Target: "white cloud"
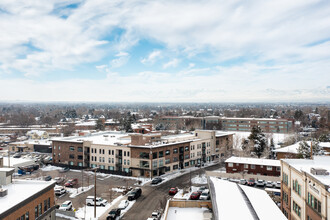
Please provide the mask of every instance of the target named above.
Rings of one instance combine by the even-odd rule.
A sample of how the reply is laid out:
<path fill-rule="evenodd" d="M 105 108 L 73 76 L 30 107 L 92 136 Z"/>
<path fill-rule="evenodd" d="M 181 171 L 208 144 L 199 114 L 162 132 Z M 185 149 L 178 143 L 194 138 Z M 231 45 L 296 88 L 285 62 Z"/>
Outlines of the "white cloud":
<path fill-rule="evenodd" d="M 163 68 L 166 69 L 172 67 L 177 67 L 177 65 L 178 65 L 180 61 L 177 59 L 175 58 L 170 61 L 164 64 L 163 63 Z"/>
<path fill-rule="evenodd" d="M 152 52 L 145 58 L 141 59 L 141 63 L 146 64 L 153 64 L 156 60 L 162 56 L 162 52 L 160 50 L 156 50 Z"/>
<path fill-rule="evenodd" d="M 127 62 L 129 59 L 129 54 L 126 52 L 119 52 L 119 53 L 115 55 L 117 58 L 118 56 L 118 58 L 111 60 L 110 63 L 111 68 L 117 68 L 122 66 L 127 63 Z"/>

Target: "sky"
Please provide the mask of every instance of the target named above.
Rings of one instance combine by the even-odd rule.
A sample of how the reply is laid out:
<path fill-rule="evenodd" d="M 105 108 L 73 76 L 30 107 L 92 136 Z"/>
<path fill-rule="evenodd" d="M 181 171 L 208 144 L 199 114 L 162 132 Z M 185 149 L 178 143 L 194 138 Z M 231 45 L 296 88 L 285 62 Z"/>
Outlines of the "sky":
<path fill-rule="evenodd" d="M 330 101 L 330 2 L 314 0 L 279 0 L 275 1 L 253 0 L 198 0 L 194 1 L 160 0 L 151 1 L 133 0 L 16 0 L 0 0 L 0 101 L 35 101 L 39 102 L 56 101 L 97 102 L 282 102 L 326 102 Z"/>

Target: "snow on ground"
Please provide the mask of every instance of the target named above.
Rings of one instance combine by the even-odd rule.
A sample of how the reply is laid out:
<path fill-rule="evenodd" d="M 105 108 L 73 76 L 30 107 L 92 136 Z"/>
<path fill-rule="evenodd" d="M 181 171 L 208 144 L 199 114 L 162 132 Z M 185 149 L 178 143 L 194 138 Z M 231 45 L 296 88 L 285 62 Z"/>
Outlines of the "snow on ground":
<path fill-rule="evenodd" d="M 112 188 L 112 192 L 113 191 L 121 193 L 125 190 L 124 189 L 118 188 Z"/>
<path fill-rule="evenodd" d="M 94 206 L 85 206 L 81 208 L 79 208 L 76 212 L 76 217 L 78 217 L 80 219 L 92 220 L 96 220 L 106 212 L 110 209 L 112 205 L 117 203 L 117 202 L 123 198 L 123 194 L 115 199 L 110 203 L 109 203 L 104 207 L 97 206 L 96 209 L 96 219 L 94 217 Z"/>
<path fill-rule="evenodd" d="M 71 220 L 77 220 L 77 218 L 69 216 L 64 215 L 60 213 L 56 212 L 56 217 L 58 217 Z"/>
<path fill-rule="evenodd" d="M 58 167 L 50 165 L 48 165 L 46 166 L 41 168 L 42 171 L 49 171 L 60 170 L 64 169 L 62 167 Z"/>
<path fill-rule="evenodd" d="M 198 220 L 203 219 L 203 215 L 204 211 L 208 211 L 208 209 L 206 208 L 186 208 L 170 207 L 168 211 L 167 219 L 170 220 L 178 220 L 185 219 L 194 220 Z"/>
<path fill-rule="evenodd" d="M 204 174 L 200 176 L 198 175 L 191 179 L 192 183 L 195 184 L 207 184 L 207 176 L 206 178 L 205 174 Z"/>
<path fill-rule="evenodd" d="M 94 187 L 94 185 L 91 185 L 87 187 L 72 188 L 66 187 L 67 192 L 70 193 L 70 197 L 69 195 L 70 198 L 74 198 L 79 195 L 83 193 L 88 191 Z"/>
<path fill-rule="evenodd" d="M 129 205 L 124 209 L 121 210 L 121 213 L 120 218 L 122 218 L 126 212 L 127 212 L 131 209 L 134 204 L 135 204 L 136 200 L 132 200 L 134 201 L 129 201 Z"/>
<path fill-rule="evenodd" d="M 186 200 L 188 200 L 190 197 L 191 193 L 197 191 L 199 187 L 193 186 L 192 185 L 192 190 L 190 192 L 183 194 L 183 189 L 179 189 L 178 192 L 174 195 L 173 199 Z"/>

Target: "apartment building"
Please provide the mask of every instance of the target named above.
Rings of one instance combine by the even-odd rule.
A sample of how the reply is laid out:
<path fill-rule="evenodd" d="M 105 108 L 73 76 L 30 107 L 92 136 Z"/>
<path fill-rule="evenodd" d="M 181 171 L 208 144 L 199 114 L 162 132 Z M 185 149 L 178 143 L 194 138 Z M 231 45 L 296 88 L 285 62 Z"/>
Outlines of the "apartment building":
<path fill-rule="evenodd" d="M 0 183 L 2 186 L 0 190 L 0 219 L 5 220 L 26 220 L 30 219 L 43 220 L 52 220 L 56 219 L 55 214 L 54 189 L 55 183 L 54 181 L 18 180 L 13 181 L 11 176 L 14 172 L 14 168 L 0 168 Z"/>
<path fill-rule="evenodd" d="M 330 194 L 329 190 L 330 182 L 330 178 L 329 174 L 330 170 L 330 166 L 329 157 L 323 156 L 316 156 L 312 159 L 281 159 L 281 177 L 282 181 L 281 194 L 281 209 L 285 216 L 290 220 L 296 220 L 300 219 L 309 220 L 325 220 L 330 218 Z"/>
<path fill-rule="evenodd" d="M 262 159 L 256 158 L 234 157 L 230 157 L 225 161 L 226 165 L 226 173 L 242 173 L 258 175 L 271 176 L 280 176 L 281 165 L 279 160 Z"/>
<path fill-rule="evenodd" d="M 212 161 L 219 157 L 219 153 L 226 150 L 223 146 L 229 147 L 228 149 L 232 148 L 232 142 L 227 142 L 224 146 L 225 140 L 232 140 L 232 134 L 221 134 L 214 131 L 198 130 L 194 132 L 167 136 L 163 136 L 159 133 L 150 133 L 146 134 L 114 132 L 101 132 L 81 137 L 57 138 L 53 139 L 53 165 L 68 166 L 77 168 L 90 167 L 99 167 L 101 170 L 109 172 L 120 172 L 135 176 L 152 176 L 159 175 L 179 169 L 183 169 L 198 164 Z"/>
<path fill-rule="evenodd" d="M 288 119 L 257 118 L 231 118 L 216 116 L 201 117 L 185 116 L 165 116 L 158 119 L 156 123 L 161 124 L 163 128 L 170 129 L 184 129 L 188 130 L 192 128 L 197 129 L 213 129 L 228 131 L 250 131 L 253 126 L 260 126 L 263 131 L 267 133 L 288 133 L 294 130 L 294 120 Z"/>

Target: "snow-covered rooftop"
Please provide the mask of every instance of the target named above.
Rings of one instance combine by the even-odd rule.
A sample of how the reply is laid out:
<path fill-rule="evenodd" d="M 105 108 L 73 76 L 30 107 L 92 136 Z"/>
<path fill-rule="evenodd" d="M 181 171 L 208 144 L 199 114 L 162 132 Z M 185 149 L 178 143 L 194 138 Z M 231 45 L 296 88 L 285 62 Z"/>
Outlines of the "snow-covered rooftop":
<path fill-rule="evenodd" d="M 261 165 L 268 166 L 275 166 L 280 167 L 280 161 L 278 160 L 264 159 L 256 158 L 238 157 L 230 157 L 224 162 L 228 163 L 232 163 L 247 164 Z"/>
<path fill-rule="evenodd" d="M 296 169 L 296 170 L 305 172 L 312 176 L 324 184 L 329 186 L 330 184 L 330 175 L 313 175 L 311 172 L 311 168 L 321 168 L 327 170 L 329 174 L 330 172 L 330 157 L 328 156 L 314 156 L 313 160 L 307 159 L 281 159 L 285 162 Z"/>
<path fill-rule="evenodd" d="M 30 198 L 31 197 L 35 194 L 45 189 L 50 186 L 55 185 L 55 181 L 47 181 L 27 180 L 14 180 L 13 183 L 6 185 L 3 186 L 3 188 L 8 190 L 7 193 L 8 193 L 5 197 L 0 197 L 0 204 L 4 204 L 0 206 L 0 214 L 14 207 L 23 201 Z"/>
<path fill-rule="evenodd" d="M 28 164 L 34 164 L 35 162 L 33 160 L 25 158 L 18 158 L 10 157 L 10 166 L 13 167 L 22 166 Z M 8 165 L 8 157 L 3 157 L 3 166 L 7 167 Z"/>
<path fill-rule="evenodd" d="M 218 179 L 214 177 L 210 177 L 213 209 L 218 219 L 225 220 L 239 219 L 250 220 L 258 219 L 263 220 L 275 219 L 278 220 L 287 219 L 265 191 L 258 189 L 246 186 L 242 186 L 235 183 L 224 180 Z M 249 201 L 251 205 L 249 205 L 247 201 Z"/>
<path fill-rule="evenodd" d="M 110 132 L 100 132 L 89 135 L 83 136 L 78 136 L 63 138 L 54 138 L 51 140 L 56 141 L 63 141 L 74 142 L 78 142 L 82 143 L 84 141 L 90 141 L 94 144 L 107 145 L 113 145 L 117 143 L 125 145 L 131 143 L 131 139 L 127 133 L 117 132 L 114 131 Z"/>
<path fill-rule="evenodd" d="M 168 211 L 167 220 L 178 220 L 182 219 L 197 220 L 203 219 L 203 214 L 204 212 L 208 212 L 208 209 L 206 208 L 184 208 L 174 207 L 170 207 Z"/>
<path fill-rule="evenodd" d="M 15 145 L 30 144 L 46 145 L 51 145 L 52 143 L 53 142 L 47 139 L 39 140 L 30 139 L 28 140 L 27 140 L 16 142 L 11 143 L 11 145 Z"/>

